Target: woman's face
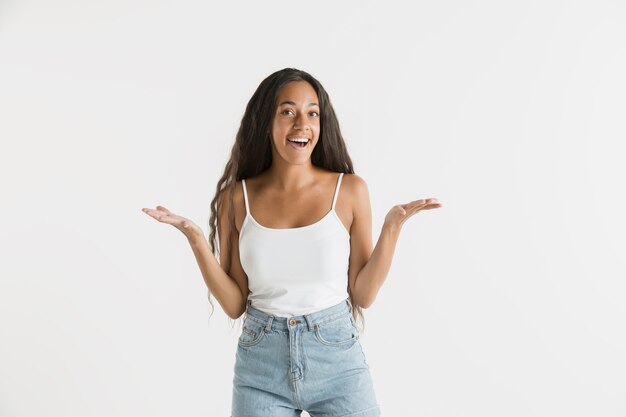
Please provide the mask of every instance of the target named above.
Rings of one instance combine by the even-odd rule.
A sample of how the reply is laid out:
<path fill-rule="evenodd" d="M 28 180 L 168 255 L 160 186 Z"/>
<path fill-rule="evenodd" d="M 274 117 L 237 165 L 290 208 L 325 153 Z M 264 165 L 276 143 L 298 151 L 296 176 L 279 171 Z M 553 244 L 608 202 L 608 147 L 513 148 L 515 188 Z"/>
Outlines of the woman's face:
<path fill-rule="evenodd" d="M 274 158 L 279 157 L 290 163 L 301 164 L 308 160 L 319 138 L 320 126 L 320 109 L 317 94 L 311 85 L 305 81 L 294 81 L 287 84 L 280 90 L 277 98 L 276 109 L 272 119 L 270 135 L 272 142 Z M 303 138 L 308 140 L 304 146 L 289 141 L 289 139 L 298 139 Z"/>

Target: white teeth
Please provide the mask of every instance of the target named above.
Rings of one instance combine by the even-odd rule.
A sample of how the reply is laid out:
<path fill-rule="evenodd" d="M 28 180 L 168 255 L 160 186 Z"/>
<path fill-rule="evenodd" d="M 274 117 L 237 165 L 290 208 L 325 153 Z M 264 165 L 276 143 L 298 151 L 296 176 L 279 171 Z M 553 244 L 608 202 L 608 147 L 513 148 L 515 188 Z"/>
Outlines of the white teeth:
<path fill-rule="evenodd" d="M 292 139 L 287 139 L 292 142 L 297 142 L 304 143 L 308 142 L 308 139 L 306 138 L 290 138 Z"/>

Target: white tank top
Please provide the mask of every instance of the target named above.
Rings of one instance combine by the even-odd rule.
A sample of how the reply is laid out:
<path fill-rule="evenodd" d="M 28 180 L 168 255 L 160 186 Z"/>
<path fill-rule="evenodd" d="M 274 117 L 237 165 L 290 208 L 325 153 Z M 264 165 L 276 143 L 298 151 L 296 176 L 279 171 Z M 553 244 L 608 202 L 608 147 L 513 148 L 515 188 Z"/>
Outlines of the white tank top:
<path fill-rule="evenodd" d="M 321 219 L 310 225 L 294 228 L 275 229 L 262 226 L 251 216 L 250 211 L 245 180 L 242 181 L 246 213 L 239 236 L 239 248 L 241 264 L 248 277 L 249 296 L 248 303 L 257 309 L 276 316 L 285 317 L 307 314 L 335 305 L 348 298 L 348 270 L 350 250 L 350 235 L 335 211 L 335 207 L 343 173 L 339 173 L 338 179 L 330 211 Z"/>

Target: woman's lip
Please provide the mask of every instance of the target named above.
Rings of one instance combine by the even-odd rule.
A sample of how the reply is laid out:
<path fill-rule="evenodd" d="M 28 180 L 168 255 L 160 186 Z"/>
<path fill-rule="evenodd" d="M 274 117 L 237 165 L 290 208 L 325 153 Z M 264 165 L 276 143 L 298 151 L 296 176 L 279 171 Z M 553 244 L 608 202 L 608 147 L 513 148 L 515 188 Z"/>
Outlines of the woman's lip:
<path fill-rule="evenodd" d="M 309 139 L 306 144 L 305 146 L 301 147 L 290 141 L 288 141 L 288 144 L 295 149 L 299 151 L 301 151 L 307 149 L 309 142 L 310 144 L 310 139 Z"/>

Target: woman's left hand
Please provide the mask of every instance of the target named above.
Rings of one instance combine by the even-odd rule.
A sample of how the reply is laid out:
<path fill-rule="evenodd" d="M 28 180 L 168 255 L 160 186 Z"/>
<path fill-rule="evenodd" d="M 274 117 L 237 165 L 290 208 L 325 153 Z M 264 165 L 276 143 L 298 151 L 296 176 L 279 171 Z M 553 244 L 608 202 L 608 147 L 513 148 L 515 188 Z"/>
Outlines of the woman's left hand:
<path fill-rule="evenodd" d="M 396 230 L 400 230 L 405 221 L 415 214 L 422 210 L 428 210 L 438 208 L 442 206 L 436 198 L 415 200 L 406 204 L 402 204 L 394 206 L 385 217 L 385 224 Z"/>

